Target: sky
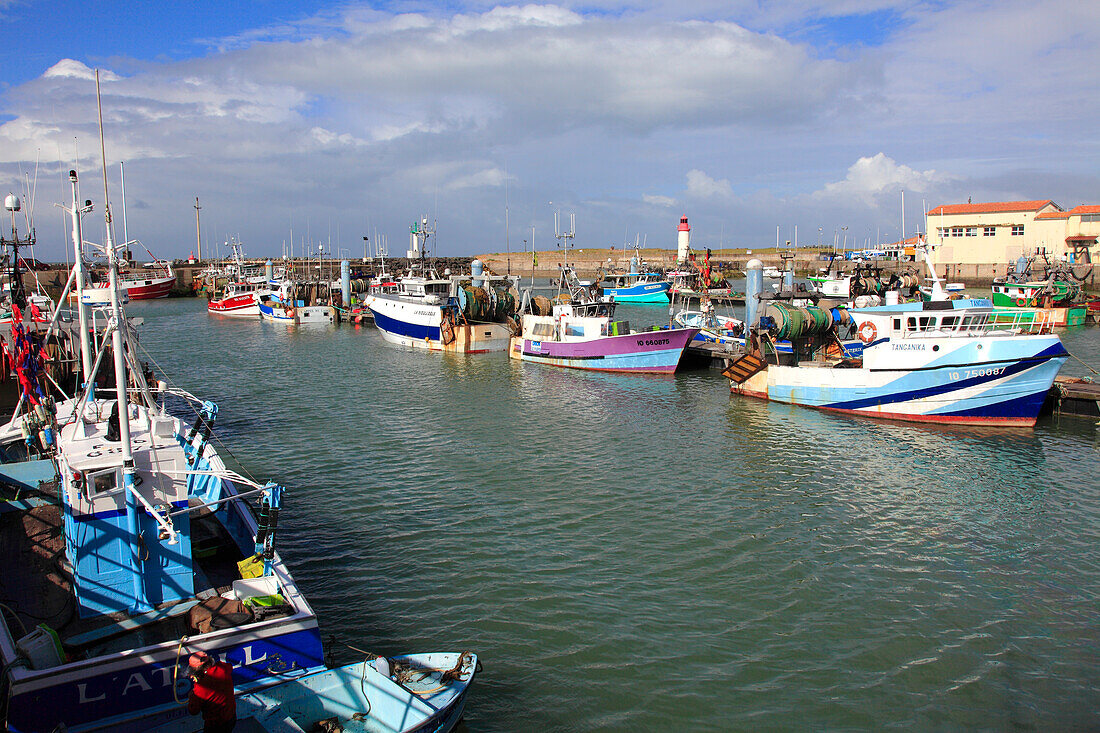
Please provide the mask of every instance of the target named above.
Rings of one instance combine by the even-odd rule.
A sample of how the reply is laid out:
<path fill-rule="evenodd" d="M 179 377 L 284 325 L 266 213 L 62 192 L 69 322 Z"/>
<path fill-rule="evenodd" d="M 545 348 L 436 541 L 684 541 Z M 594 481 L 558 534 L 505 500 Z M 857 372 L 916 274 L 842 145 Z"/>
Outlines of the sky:
<path fill-rule="evenodd" d="M 69 202 L 68 169 L 78 170 L 82 195 L 96 204 L 83 226 L 86 241 L 103 241 L 103 195 L 93 69 L 100 69 L 106 156 L 116 240 L 125 234 L 160 257 L 185 257 L 196 251 L 195 198 L 199 198 L 204 257 L 227 253 L 226 239 L 239 238 L 249 256 L 299 255 L 323 247 L 334 256 L 362 257 L 365 236 L 403 256 L 411 222 L 426 216 L 435 226 L 433 253 L 440 256 L 555 248 L 554 212 L 575 216 L 576 248 L 675 247 L 678 218 L 689 216 L 693 246 L 766 248 L 780 242 L 871 244 L 895 240 L 922 227 L 922 212 L 948 202 L 1052 199 L 1063 207 L 1100 203 L 1100 43 L 1100 3 L 1004 0 L 957 2 L 882 0 L 608 0 L 508 5 L 483 2 L 175 2 L 141 3 L 0 1 L 0 22 L 5 30 L 0 99 L 0 192 L 27 193 L 41 260 L 64 261 L 69 233 L 59 203 Z M 120 186 L 119 163 L 125 162 L 125 198 Z"/>

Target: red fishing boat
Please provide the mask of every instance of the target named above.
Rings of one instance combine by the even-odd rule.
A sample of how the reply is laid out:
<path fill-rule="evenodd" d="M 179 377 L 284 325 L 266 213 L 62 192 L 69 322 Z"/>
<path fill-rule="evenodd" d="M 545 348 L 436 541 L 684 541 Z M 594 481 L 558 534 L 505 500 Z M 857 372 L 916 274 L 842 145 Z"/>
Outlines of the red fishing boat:
<path fill-rule="evenodd" d="M 139 269 L 128 270 L 119 273 L 119 284 L 130 300 L 158 299 L 167 297 L 174 286 L 177 278 L 170 264 L 165 261 L 157 261 Z M 85 288 L 109 288 L 109 283 L 105 282 L 88 283 Z"/>

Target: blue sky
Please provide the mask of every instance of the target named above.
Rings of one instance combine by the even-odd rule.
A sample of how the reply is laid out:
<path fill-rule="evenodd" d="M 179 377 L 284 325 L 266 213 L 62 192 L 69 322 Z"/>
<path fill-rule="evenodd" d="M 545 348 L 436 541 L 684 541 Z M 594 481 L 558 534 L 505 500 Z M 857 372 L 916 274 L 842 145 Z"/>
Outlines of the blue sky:
<path fill-rule="evenodd" d="M 92 67 L 102 69 L 109 175 L 125 160 L 129 233 L 163 256 L 183 256 L 194 248 L 194 196 L 201 197 L 207 246 L 239 235 L 250 255 L 280 255 L 293 230 L 296 252 L 309 240 L 361 253 L 362 234 L 385 234 L 394 253 L 404 250 L 408 223 L 424 213 L 438 220 L 440 255 L 518 249 L 533 227 L 539 248 L 551 247 L 553 210 L 577 212 L 578 246 L 603 247 L 642 237 L 651 245 L 673 247 L 680 214 L 690 216 L 696 245 L 763 246 L 795 237 L 812 243 L 842 230 L 857 241 L 898 238 L 903 188 L 908 232 L 918 224 L 922 208 L 958 201 L 1052 198 L 1064 206 L 1100 202 L 1096 130 L 1100 51 L 1091 32 L 1100 20 L 1095 4 L 1002 2 L 937 3 L 882 0 L 757 2 L 753 0 L 595 0 L 581 4 L 407 3 L 44 3 L 0 0 L 0 19 L 6 30 L 5 80 L 0 86 L 0 186 L 19 192 L 36 173 L 35 212 L 41 259 L 63 259 L 65 232 L 52 203 L 65 198 L 62 174 L 77 161 L 85 195 L 99 190 Z"/>

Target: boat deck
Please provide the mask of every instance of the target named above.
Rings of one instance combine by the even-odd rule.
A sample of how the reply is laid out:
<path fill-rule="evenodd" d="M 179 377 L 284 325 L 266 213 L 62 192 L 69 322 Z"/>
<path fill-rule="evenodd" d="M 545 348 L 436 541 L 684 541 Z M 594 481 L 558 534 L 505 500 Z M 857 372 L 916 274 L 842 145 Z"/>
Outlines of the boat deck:
<path fill-rule="evenodd" d="M 59 506 L 53 503 L 44 503 L 24 511 L 6 512 L 0 516 L 0 555 L 5 561 L 4 572 L 0 573 L 0 601 L 17 613 L 20 622 L 29 630 L 39 623 L 44 623 L 54 629 L 64 628 L 76 618 L 75 600 L 72 593 L 71 578 L 65 558 L 63 531 Z"/>
<path fill-rule="evenodd" d="M 195 632 L 188 630 L 188 612 L 197 601 L 219 595 L 231 589 L 232 582 L 240 577 L 236 563 L 244 558 L 213 513 L 204 508 L 192 515 L 192 540 L 196 563 L 195 576 L 196 598 L 162 605 L 156 611 L 139 619 L 132 619 L 124 612 L 83 619 L 78 615 L 71 567 L 66 557 L 60 505 L 56 504 L 56 493 L 44 488 L 34 492 L 21 491 L 22 509 L 0 513 L 0 558 L 5 559 L 0 578 L 0 602 L 12 609 L 3 616 L 15 638 L 23 635 L 18 623 L 11 625 L 11 612 L 15 613 L 27 632 L 42 623 L 57 631 L 71 656 L 94 656 L 108 652 L 171 641 Z M 40 494 L 41 501 L 30 503 L 25 501 L 30 493 Z"/>

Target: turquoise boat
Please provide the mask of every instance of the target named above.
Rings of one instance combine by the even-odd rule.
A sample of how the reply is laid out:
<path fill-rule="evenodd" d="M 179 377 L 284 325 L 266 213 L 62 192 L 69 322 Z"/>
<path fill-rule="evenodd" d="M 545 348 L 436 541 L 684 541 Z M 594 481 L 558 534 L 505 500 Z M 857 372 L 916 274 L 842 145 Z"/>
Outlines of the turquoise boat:
<path fill-rule="evenodd" d="M 655 273 L 608 274 L 601 282 L 601 286 L 605 295 L 612 296 L 616 302 L 649 303 L 658 303 L 667 305 L 669 301 L 668 293 L 671 283 L 660 275 Z"/>
<path fill-rule="evenodd" d="M 480 667 L 477 658 L 472 652 L 415 654 L 390 657 L 370 657 L 359 662 L 290 679 L 265 689 L 237 696 L 237 730 L 273 733 L 301 733 L 320 730 L 366 731 L 372 733 L 440 733 L 451 730 L 462 717 L 469 685 Z M 151 733 L 190 733 L 202 730 L 202 722 L 190 716 L 148 729 Z"/>

